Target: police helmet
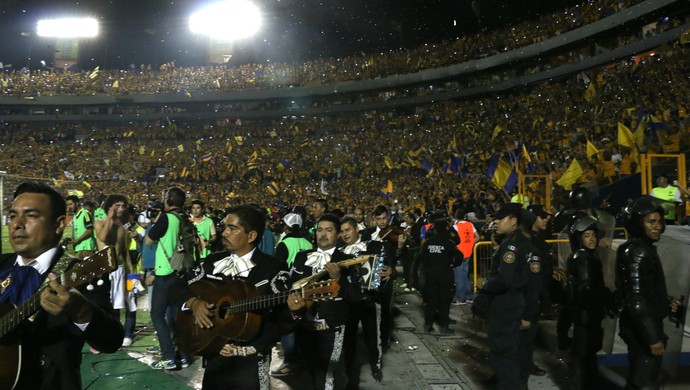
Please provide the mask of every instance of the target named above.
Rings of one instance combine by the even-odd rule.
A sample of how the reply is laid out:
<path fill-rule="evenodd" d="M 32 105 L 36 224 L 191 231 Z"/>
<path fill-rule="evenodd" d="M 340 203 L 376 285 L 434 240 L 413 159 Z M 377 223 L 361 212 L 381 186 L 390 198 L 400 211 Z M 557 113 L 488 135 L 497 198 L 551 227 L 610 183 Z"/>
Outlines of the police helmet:
<path fill-rule="evenodd" d="M 645 216 L 654 212 L 660 212 L 662 226 L 661 233 L 663 234 L 666 226 L 664 217 L 665 212 L 660 203 L 656 198 L 649 196 L 644 196 L 633 203 L 633 205 L 626 208 L 624 225 L 629 235 L 633 237 L 642 238 L 646 236 L 643 221 Z"/>
<path fill-rule="evenodd" d="M 586 187 L 577 187 L 570 192 L 569 197 L 570 202 L 572 208 L 577 209 L 586 209 L 591 208 L 591 201 L 589 193 Z"/>
<path fill-rule="evenodd" d="M 603 238 L 605 227 L 598 221 L 590 216 L 583 216 L 573 222 L 569 230 L 569 238 L 572 251 L 576 251 L 582 247 L 581 237 L 584 232 L 593 229 L 597 237 L 597 242 Z"/>

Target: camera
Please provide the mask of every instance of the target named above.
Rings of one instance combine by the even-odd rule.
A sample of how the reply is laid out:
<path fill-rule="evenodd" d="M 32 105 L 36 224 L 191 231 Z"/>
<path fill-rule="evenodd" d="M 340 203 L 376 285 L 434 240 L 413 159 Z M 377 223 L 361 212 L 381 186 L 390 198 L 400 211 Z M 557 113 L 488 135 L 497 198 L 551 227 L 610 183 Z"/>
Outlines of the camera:
<path fill-rule="evenodd" d="M 155 200 L 157 201 L 150 202 L 146 210 L 146 217 L 151 220 L 155 219 L 160 213 L 164 208 L 163 202 L 159 200 Z"/>

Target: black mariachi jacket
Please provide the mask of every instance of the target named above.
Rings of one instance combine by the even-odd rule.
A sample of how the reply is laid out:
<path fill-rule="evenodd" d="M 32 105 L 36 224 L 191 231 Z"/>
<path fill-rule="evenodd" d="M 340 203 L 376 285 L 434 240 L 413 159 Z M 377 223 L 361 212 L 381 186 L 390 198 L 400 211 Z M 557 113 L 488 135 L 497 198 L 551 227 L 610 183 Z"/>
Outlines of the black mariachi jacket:
<path fill-rule="evenodd" d="M 348 319 L 350 315 L 349 308 L 351 303 L 358 302 L 361 298 L 361 287 L 359 281 L 360 277 L 356 273 L 355 268 L 341 268 L 340 278 L 338 282 L 340 286 L 339 294 L 335 299 L 321 302 L 315 302 L 302 317 L 301 321 L 311 321 L 320 319 L 324 320 L 329 327 L 333 327 L 343 325 Z M 313 275 L 315 270 L 310 266 L 304 265 L 307 261 L 309 254 L 318 250 L 303 251 L 298 253 L 289 272 L 279 275 L 279 279 L 282 279 L 283 289 L 289 288 L 294 282 Z M 336 249 L 331 257 L 331 262 L 337 262 L 355 257 L 344 253 Z M 329 278 L 327 274 L 320 279 L 324 280 Z M 276 286 L 281 283 L 275 283 Z"/>
<path fill-rule="evenodd" d="M 40 309 L 35 316 L 33 321 L 25 321 L 18 326 L 17 333 L 22 346 L 21 364 L 22 368 L 16 389 L 82 389 L 80 369 L 82 357 L 82 350 L 85 342 L 94 348 L 105 353 L 115 353 L 121 346 L 125 331 L 119 321 L 111 315 L 112 309 L 107 286 L 98 286 L 92 291 L 81 291 L 93 303 L 93 318 L 83 333 L 74 323 L 64 316 L 55 317 Z M 17 254 L 7 254 L 0 257 L 0 271 L 13 267 L 17 258 Z M 63 251 L 59 249 L 53 263 L 61 257 Z"/>

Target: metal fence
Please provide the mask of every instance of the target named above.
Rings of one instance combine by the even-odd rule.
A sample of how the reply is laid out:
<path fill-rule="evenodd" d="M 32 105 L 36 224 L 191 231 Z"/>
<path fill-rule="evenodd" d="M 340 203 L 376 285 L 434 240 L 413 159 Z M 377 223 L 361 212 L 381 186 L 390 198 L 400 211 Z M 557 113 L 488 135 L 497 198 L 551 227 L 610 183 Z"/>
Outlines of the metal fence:
<path fill-rule="evenodd" d="M 489 271 L 494 250 L 491 241 L 480 241 L 475 244 L 473 252 L 473 286 L 475 293 L 480 285 L 479 281 L 485 279 Z M 558 253 L 558 244 L 568 244 L 569 240 L 560 239 L 546 240 L 546 242 L 552 246 L 553 253 Z"/>

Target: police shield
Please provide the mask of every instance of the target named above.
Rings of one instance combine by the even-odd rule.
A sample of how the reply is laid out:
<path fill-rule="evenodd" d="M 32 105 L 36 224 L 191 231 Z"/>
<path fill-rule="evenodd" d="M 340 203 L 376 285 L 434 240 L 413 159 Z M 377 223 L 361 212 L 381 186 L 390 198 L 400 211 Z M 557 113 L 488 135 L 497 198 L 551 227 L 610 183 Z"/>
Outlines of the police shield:
<path fill-rule="evenodd" d="M 690 292 L 690 287 L 687 282 L 690 278 L 690 267 L 687 266 L 690 261 L 690 253 L 687 249 L 690 245 L 690 228 L 678 226 L 668 226 L 657 245 L 657 252 L 661 260 L 664 271 L 668 295 L 683 302 L 681 309 L 664 320 L 664 331 L 668 338 L 663 359 L 662 367 L 664 371 L 673 377 L 677 375 L 680 362 L 683 337 L 685 329 L 686 309 Z"/>
<path fill-rule="evenodd" d="M 592 211 L 592 216 L 600 222 L 604 230 L 603 236 L 596 251 L 602 265 L 603 276 L 606 287 L 611 291 L 615 291 L 615 252 L 611 248 L 615 224 L 615 219 L 612 215 L 601 210 L 597 209 Z M 608 354 L 612 353 L 617 333 L 617 318 L 611 318 L 607 316 L 603 320 L 601 325 L 603 330 L 602 350 Z"/>

